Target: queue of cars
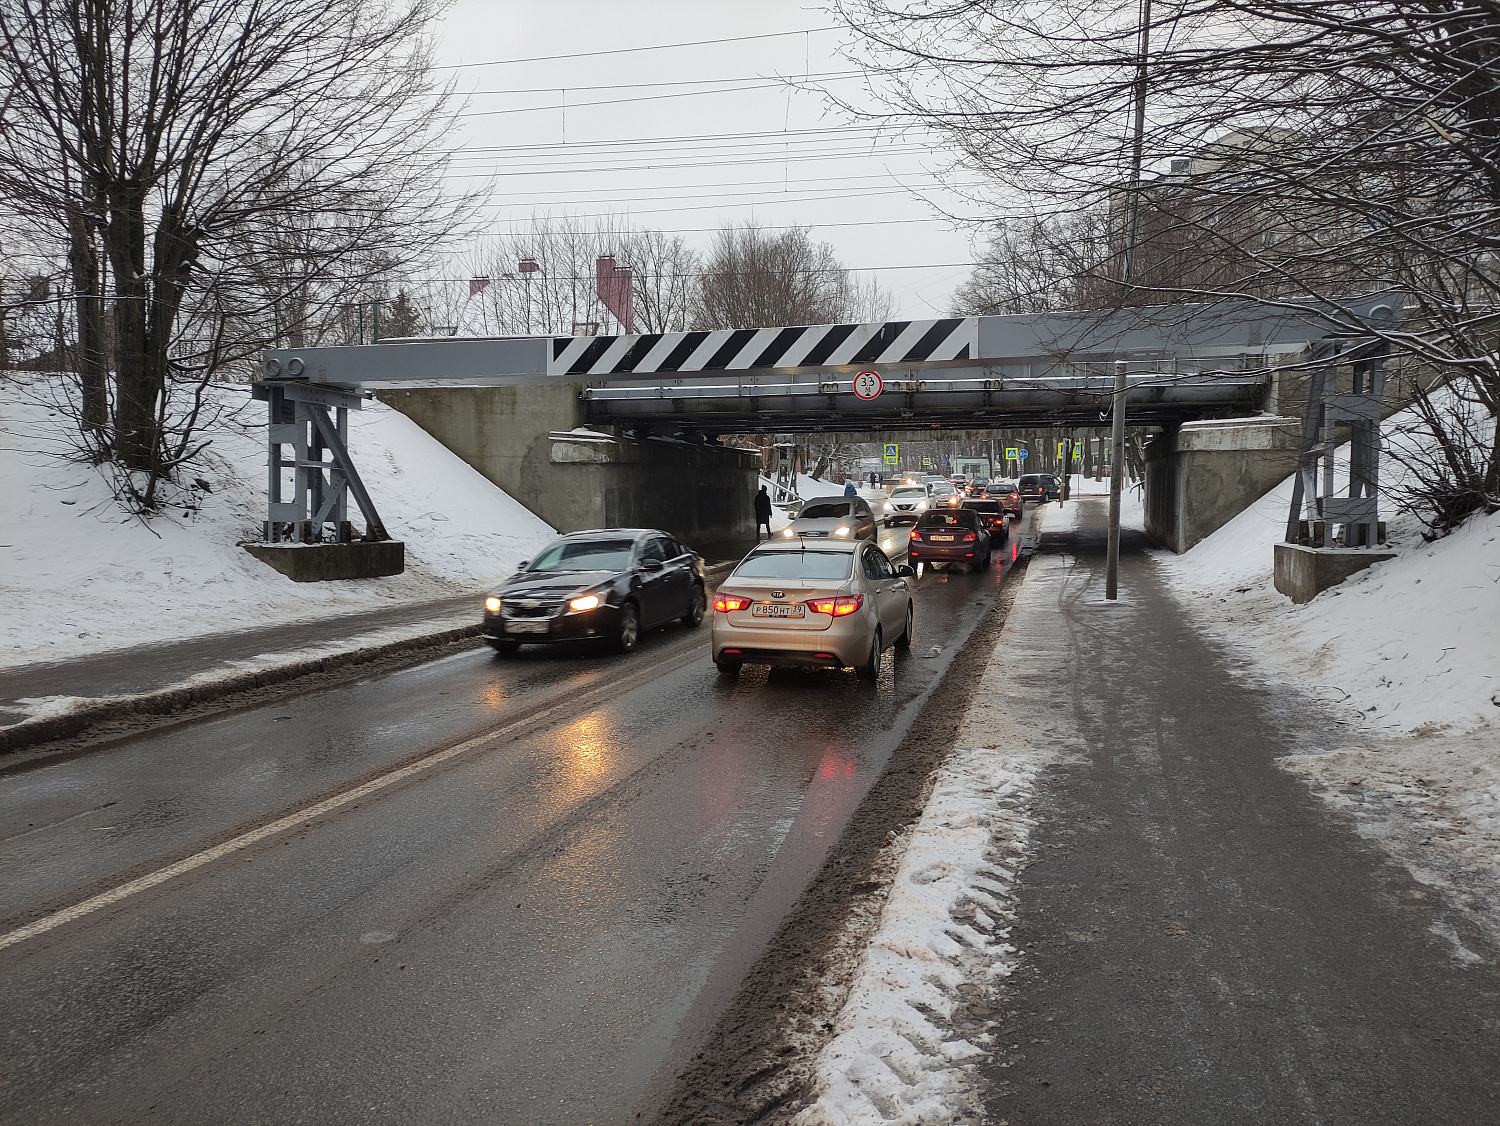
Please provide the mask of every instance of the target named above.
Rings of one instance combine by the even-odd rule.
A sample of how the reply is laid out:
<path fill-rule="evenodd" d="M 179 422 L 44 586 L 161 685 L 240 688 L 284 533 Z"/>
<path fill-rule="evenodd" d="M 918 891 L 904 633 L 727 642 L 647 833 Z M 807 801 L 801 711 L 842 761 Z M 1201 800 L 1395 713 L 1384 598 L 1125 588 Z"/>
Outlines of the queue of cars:
<path fill-rule="evenodd" d="M 1019 514 L 1026 499 L 1045 500 L 1057 496 L 1057 480 L 1046 474 L 1028 474 L 1017 480 L 973 481 L 958 489 L 945 477 L 910 478 L 874 504 L 859 495 L 816 498 L 806 501 L 786 529 L 742 558 L 710 598 L 703 558 L 669 534 L 655 529 L 601 529 L 561 535 L 485 598 L 482 637 L 501 656 L 516 654 L 521 645 L 598 640 L 625 654 L 636 648 L 643 632 L 675 622 L 695 629 L 711 614 L 710 645 L 713 660 L 723 674 L 734 675 L 746 664 L 853 668 L 863 677 L 874 678 L 885 649 L 911 645 L 917 564 L 959 566 L 971 572 L 992 567 L 993 549 L 1009 537 L 1008 514 Z M 912 524 L 905 562 L 890 558 L 876 543 L 879 525 Z"/>

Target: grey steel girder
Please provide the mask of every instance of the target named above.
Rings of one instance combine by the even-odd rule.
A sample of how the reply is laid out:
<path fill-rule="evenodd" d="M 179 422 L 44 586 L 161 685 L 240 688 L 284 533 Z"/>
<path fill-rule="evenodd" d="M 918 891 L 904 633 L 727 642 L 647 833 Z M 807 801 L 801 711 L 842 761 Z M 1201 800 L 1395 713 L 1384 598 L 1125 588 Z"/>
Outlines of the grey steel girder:
<path fill-rule="evenodd" d="M 1166 365 L 1173 373 L 1237 371 L 1265 366 L 1270 356 L 1301 351 L 1314 341 L 1354 330 L 1358 322 L 1400 317 L 1400 295 L 1383 294 L 1351 301 L 1278 310 L 1251 301 L 1142 307 L 1095 312 L 1068 312 L 853 324 L 587 337 L 518 337 L 394 340 L 373 345 L 266 350 L 262 358 L 262 378 L 361 389 L 392 387 L 505 385 L 568 379 L 603 391 L 619 381 L 661 383 L 680 378 L 731 384 L 753 374 L 779 376 L 793 373 L 847 384 L 862 369 L 921 378 L 952 368 L 954 378 L 1036 379 L 1077 373 L 1079 367 L 1122 359 Z"/>

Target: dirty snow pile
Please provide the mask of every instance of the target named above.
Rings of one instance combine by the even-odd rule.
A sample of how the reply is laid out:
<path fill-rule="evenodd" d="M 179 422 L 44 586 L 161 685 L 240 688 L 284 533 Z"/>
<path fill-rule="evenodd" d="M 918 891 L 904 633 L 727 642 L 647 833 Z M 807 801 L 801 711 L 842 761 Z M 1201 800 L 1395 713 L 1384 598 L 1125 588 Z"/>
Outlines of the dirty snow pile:
<path fill-rule="evenodd" d="M 852 1126 L 875 1123 L 908 1126 L 982 1120 L 973 1068 L 991 1049 L 989 998 L 997 984 L 1012 973 L 1020 956 L 1008 941 L 1014 917 L 1014 886 L 1025 863 L 1033 821 L 1029 805 L 1037 775 L 1058 753 L 1047 710 L 1014 690 L 1053 665 L 1047 657 L 1058 644 L 1053 623 L 1061 587 L 1060 556 L 1034 560 L 1007 619 L 1003 646 L 998 644 L 958 733 L 959 744 L 936 773 L 931 794 L 918 821 L 907 832 L 904 850 L 876 931 L 866 949 L 831 1039 L 817 1059 L 813 1102 L 794 1119 L 801 1126 Z M 1005 731 L 1007 751 L 990 742 L 996 731 Z"/>
<path fill-rule="evenodd" d="M 247 554 L 239 543 L 259 539 L 265 504 L 266 456 L 263 404 L 251 402 L 243 387 L 215 387 L 212 397 L 228 410 L 202 433 L 212 443 L 168 496 L 173 503 L 148 523 L 128 515 L 114 502 L 103 472 L 71 457 L 68 423 L 50 404 L 58 377 L 15 373 L 0 383 L 0 600 L 6 608 L 0 628 L 0 667 L 81 656 L 117 647 L 372 609 L 480 590 L 552 536 L 550 528 L 401 414 L 374 400 L 350 415 L 350 450 L 387 529 L 406 544 L 407 572 L 401 576 L 330 583 L 295 583 Z"/>

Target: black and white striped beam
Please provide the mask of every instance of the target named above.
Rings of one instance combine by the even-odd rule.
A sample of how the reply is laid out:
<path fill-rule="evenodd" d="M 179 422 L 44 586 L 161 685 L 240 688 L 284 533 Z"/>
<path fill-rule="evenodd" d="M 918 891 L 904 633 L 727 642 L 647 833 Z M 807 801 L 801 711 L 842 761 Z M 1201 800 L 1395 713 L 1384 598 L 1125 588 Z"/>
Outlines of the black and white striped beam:
<path fill-rule="evenodd" d="M 977 357 L 978 317 L 932 320 L 613 336 L 552 338 L 548 374 L 554 376 L 596 377 L 618 375 L 838 367 L 865 365 L 955 362 Z"/>

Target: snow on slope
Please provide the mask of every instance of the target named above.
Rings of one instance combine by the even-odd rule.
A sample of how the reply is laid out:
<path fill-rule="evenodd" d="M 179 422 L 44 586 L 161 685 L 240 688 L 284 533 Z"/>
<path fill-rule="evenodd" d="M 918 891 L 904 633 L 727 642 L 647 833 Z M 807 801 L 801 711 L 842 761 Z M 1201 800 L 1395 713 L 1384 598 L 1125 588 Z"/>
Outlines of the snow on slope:
<path fill-rule="evenodd" d="M 238 422 L 219 421 L 208 435 L 214 443 L 188 475 L 209 482 L 195 512 L 177 504 L 148 525 L 120 511 L 100 470 L 69 460 L 65 422 L 43 404 L 50 375 L 0 382 L 0 602 L 6 607 L 0 627 L 0 667 L 41 660 L 58 660 L 145 642 L 168 640 L 285 620 L 317 618 L 473 591 L 506 574 L 553 534 L 549 527 L 399 413 L 374 400 L 350 416 L 350 449 L 389 532 L 406 543 L 407 572 L 400 576 L 328 583 L 295 583 L 248 555 L 237 543 L 258 538 L 264 516 L 266 459 L 262 405 L 250 404 Z M 231 407 L 249 401 L 244 388 L 221 387 L 214 393 Z"/>
<path fill-rule="evenodd" d="M 1159 556 L 1175 589 L 1206 625 L 1272 671 L 1293 678 L 1305 691 L 1333 705 L 1359 713 L 1364 725 L 1389 733 L 1468 728 L 1500 719 L 1500 707 L 1493 702 L 1500 690 L 1500 514 L 1475 517 L 1453 535 L 1431 544 L 1422 543 L 1414 518 L 1398 515 L 1389 521 L 1389 538 L 1399 557 L 1366 570 L 1299 607 L 1275 591 L 1271 578 L 1274 544 L 1283 538 L 1292 486 L 1289 478 L 1181 557 Z M 1398 466 L 1382 465 L 1383 480 L 1397 478 Z"/>

